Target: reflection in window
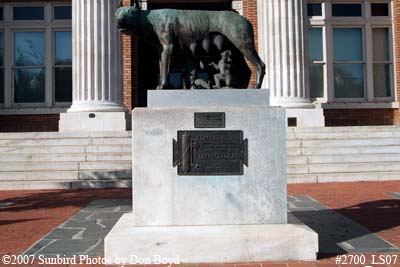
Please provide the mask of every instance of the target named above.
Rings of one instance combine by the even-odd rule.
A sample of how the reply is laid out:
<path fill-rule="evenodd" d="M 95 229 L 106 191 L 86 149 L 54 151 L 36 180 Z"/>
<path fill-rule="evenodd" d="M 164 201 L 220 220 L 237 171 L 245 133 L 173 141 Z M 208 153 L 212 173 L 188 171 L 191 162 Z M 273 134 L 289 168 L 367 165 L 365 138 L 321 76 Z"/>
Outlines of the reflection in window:
<path fill-rule="evenodd" d="M 4 102 L 4 74 L 3 57 L 3 34 L 4 33 L 0 32 L 0 104 L 1 106 Z"/>
<path fill-rule="evenodd" d="M 44 7 L 42 6 L 23 6 L 19 7 L 14 7 L 13 10 L 13 19 L 16 20 L 44 20 Z"/>
<path fill-rule="evenodd" d="M 72 18 L 72 7 L 70 6 L 55 6 L 54 9 L 54 19 L 59 20 L 71 20 Z"/>
<path fill-rule="evenodd" d="M 335 98 L 364 98 L 364 71 L 363 64 L 334 64 L 334 76 Z"/>
<path fill-rule="evenodd" d="M 45 68 L 20 68 L 14 70 L 14 99 L 15 103 L 39 103 L 44 102 L 45 98 Z"/>
<path fill-rule="evenodd" d="M 374 59 L 373 67 L 374 89 L 374 93 L 375 97 L 391 97 L 391 72 L 392 66 L 390 50 L 389 32 L 389 28 L 373 28 L 373 61 Z"/>
<path fill-rule="evenodd" d="M 310 98 L 324 97 L 324 70 L 323 53 L 322 30 L 322 28 L 310 28 L 308 31 L 308 40 L 309 62 L 309 69 L 310 91 Z"/>
<path fill-rule="evenodd" d="M 387 3 L 371 3 L 371 16 L 389 16 L 389 4 Z"/>
<path fill-rule="evenodd" d="M 334 89 L 336 98 L 364 98 L 364 63 L 362 35 L 362 29 L 358 28 L 334 28 Z"/>
<path fill-rule="evenodd" d="M 55 102 L 72 102 L 72 36 L 71 31 L 56 31 L 54 34 L 55 44 L 54 65 L 54 75 L 55 97 Z"/>
<path fill-rule="evenodd" d="M 362 4 L 332 4 L 332 16 L 337 17 L 361 17 L 362 15 Z"/>
<path fill-rule="evenodd" d="M 361 28 L 334 28 L 334 61 L 363 61 L 363 51 L 362 32 Z"/>
<path fill-rule="evenodd" d="M 374 28 L 373 31 L 373 55 L 374 61 L 388 61 L 390 57 L 389 48 L 389 32 L 388 28 Z"/>
<path fill-rule="evenodd" d="M 44 53 L 45 51 L 44 32 L 14 32 L 14 66 L 44 66 Z"/>
<path fill-rule="evenodd" d="M 309 17 L 316 16 L 322 16 L 322 4 L 320 3 L 311 3 L 307 4 L 307 14 Z"/>
<path fill-rule="evenodd" d="M 44 32 L 14 32 L 14 79 L 14 103 L 35 103 L 44 102 L 45 98 L 45 68 L 44 64 L 45 60 L 44 55 L 45 50 L 44 39 Z"/>
<path fill-rule="evenodd" d="M 322 61 L 323 59 L 323 55 L 322 36 L 322 28 L 310 28 L 309 31 L 308 41 L 309 47 L 309 60 L 312 61 Z"/>

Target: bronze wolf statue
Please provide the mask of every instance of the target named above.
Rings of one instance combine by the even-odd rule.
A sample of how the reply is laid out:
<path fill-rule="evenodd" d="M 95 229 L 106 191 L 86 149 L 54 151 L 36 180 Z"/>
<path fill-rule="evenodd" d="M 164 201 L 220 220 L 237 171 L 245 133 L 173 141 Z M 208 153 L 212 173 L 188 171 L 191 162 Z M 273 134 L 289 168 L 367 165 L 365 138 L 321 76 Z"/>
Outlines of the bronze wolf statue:
<path fill-rule="evenodd" d="M 160 65 L 160 84 L 158 89 L 165 89 L 168 85 L 168 79 L 171 57 L 174 45 L 178 44 L 182 47 L 187 47 L 194 53 L 199 42 L 203 47 L 207 52 L 211 40 L 216 44 L 221 43 L 221 34 L 229 40 L 257 70 L 257 78 L 255 88 L 259 89 L 261 87 L 265 73 L 265 65 L 260 58 L 255 48 L 253 27 L 250 22 L 242 16 L 234 12 L 226 11 L 175 10 L 173 9 L 145 10 L 141 10 L 140 0 L 135 0 L 133 6 L 129 7 L 119 7 L 116 12 L 118 27 L 124 34 L 138 35 L 150 42 L 154 43 L 159 47 L 161 52 Z"/>

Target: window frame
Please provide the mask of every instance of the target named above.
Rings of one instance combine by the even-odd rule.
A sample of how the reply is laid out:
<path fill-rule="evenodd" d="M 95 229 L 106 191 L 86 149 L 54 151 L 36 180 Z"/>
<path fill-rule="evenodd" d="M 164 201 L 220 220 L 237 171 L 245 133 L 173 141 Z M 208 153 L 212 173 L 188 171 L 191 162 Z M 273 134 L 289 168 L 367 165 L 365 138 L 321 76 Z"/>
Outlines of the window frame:
<path fill-rule="evenodd" d="M 70 20 L 66 19 L 55 19 L 55 7 L 65 6 L 69 6 L 73 7 L 69 4 L 69 5 L 65 3 L 53 3 L 51 9 L 51 20 L 54 22 L 58 22 L 62 23 L 69 22 L 73 19 Z"/>
<path fill-rule="evenodd" d="M 374 100 L 381 101 L 388 101 L 394 98 L 394 95 L 396 95 L 395 90 L 395 83 L 394 62 L 393 39 L 393 35 L 392 28 L 390 27 L 385 26 L 381 25 L 371 25 L 371 31 L 373 34 L 373 29 L 388 29 L 388 34 L 389 56 L 389 60 L 387 61 L 374 60 L 373 57 L 373 51 L 371 51 L 372 59 L 371 63 L 372 73 L 372 78 L 374 73 L 373 69 L 373 65 L 376 64 L 389 64 L 390 66 L 389 73 L 390 71 L 390 84 L 391 96 L 389 97 L 375 97 L 375 94 L 374 96 Z M 374 84 L 372 84 L 373 89 L 374 91 Z M 373 80 L 372 83 L 374 82 Z"/>
<path fill-rule="evenodd" d="M 24 24 L 22 23 L 42 22 L 46 21 L 46 18 L 48 14 L 46 14 L 46 3 L 12 3 L 10 12 L 11 18 L 10 18 L 13 23 L 19 23 Z M 43 7 L 43 10 L 44 14 L 43 19 L 37 20 L 15 20 L 14 17 L 14 7 Z"/>
<path fill-rule="evenodd" d="M 67 6 L 71 3 L 61 2 L 53 2 L 41 3 L 37 2 L 31 3 L 8 3 L 0 4 L 3 8 L 4 12 L 4 20 L 0 24 L 0 31 L 3 31 L 4 37 L 4 78 L 5 82 L 4 87 L 4 103 L 0 103 L 0 114 L 11 114 L 18 113 L 25 114 L 25 110 L 30 113 L 45 114 L 56 113 L 69 107 L 73 103 L 55 103 L 54 99 L 55 95 L 53 83 L 54 78 L 53 75 L 53 31 L 59 29 L 72 31 L 72 20 L 53 20 L 53 7 L 57 5 Z M 37 31 L 45 31 L 45 103 L 15 103 L 14 92 L 14 53 L 14 31 Z M 45 19 L 38 21 L 29 20 L 13 21 L 13 6 L 20 6 L 37 5 L 44 6 L 45 10 Z"/>
<path fill-rule="evenodd" d="M 12 53 L 11 54 L 11 85 L 12 83 L 11 92 L 11 98 L 12 96 L 11 102 L 12 106 L 17 107 L 46 107 L 46 85 L 47 73 L 46 69 L 47 69 L 46 65 L 48 54 L 47 52 L 48 48 L 46 42 L 46 32 L 45 28 L 39 28 L 37 29 L 13 29 L 11 32 L 12 39 L 11 42 Z M 15 102 L 15 84 L 14 77 L 16 69 L 45 69 L 45 79 L 44 98 L 44 102 L 39 102 L 19 103 Z M 15 66 L 14 59 L 15 54 L 14 51 L 15 37 L 15 33 L 19 32 L 39 32 L 43 33 L 44 41 L 44 64 L 41 66 Z"/>
<path fill-rule="evenodd" d="M 332 28 L 332 32 L 334 35 L 334 30 L 337 29 L 360 29 L 361 31 L 362 45 L 362 50 L 363 60 L 361 61 L 354 61 L 356 60 L 348 61 L 339 61 L 335 60 L 334 53 L 334 43 L 332 43 L 332 47 L 333 51 L 332 56 L 333 54 L 332 61 L 332 67 L 333 73 L 332 71 L 333 87 L 332 87 L 334 98 L 334 102 L 364 102 L 368 95 L 367 88 L 366 80 L 367 76 L 366 65 L 367 65 L 366 61 L 366 45 L 365 30 L 363 27 L 357 26 L 345 26 L 339 25 L 341 26 L 333 26 Z M 335 69 L 335 64 L 361 64 L 363 67 L 363 93 L 364 97 L 350 98 L 340 98 L 335 96 L 335 89 L 334 82 L 335 74 L 334 67 Z M 332 41 L 334 41 L 333 34 L 332 36 Z"/>
<path fill-rule="evenodd" d="M 56 96 L 55 74 L 55 72 L 56 68 L 69 67 L 72 69 L 72 62 L 71 65 L 55 65 L 55 47 L 56 43 L 55 38 L 55 33 L 58 32 L 69 31 L 73 32 L 71 28 L 53 28 L 52 31 L 52 80 L 52 90 L 53 94 L 52 98 L 53 106 L 58 107 L 64 107 L 72 104 L 72 102 L 57 102 L 55 98 Z"/>
<path fill-rule="evenodd" d="M 314 28 L 318 28 L 321 29 L 322 47 L 322 60 L 310 60 L 309 57 L 307 58 L 308 66 L 314 65 L 318 65 L 322 66 L 323 70 L 323 97 L 320 97 L 310 98 L 317 101 L 323 101 L 327 92 L 326 91 L 327 86 L 326 85 L 326 74 L 327 70 L 326 53 L 326 31 L 324 27 L 320 26 L 314 26 L 312 27 L 308 27 L 308 29 Z M 311 87 L 310 89 L 310 97 L 311 95 Z M 310 70 L 308 73 L 310 74 Z"/>
<path fill-rule="evenodd" d="M 4 30 L 0 27 L 0 32 L 2 36 L 1 42 L 0 45 L 1 46 L 3 47 L 2 53 L 1 57 L 2 55 L 3 61 L 1 66 L 0 64 L 0 70 L 3 70 L 3 101 L 0 101 L 0 107 L 4 107 L 5 99 L 5 90 L 6 92 L 5 81 L 6 80 L 5 77 L 6 77 L 5 70 L 5 66 L 6 62 L 5 55 L 4 50 L 5 52 L 5 34 Z"/>
<path fill-rule="evenodd" d="M 393 1 L 389 0 L 351 0 L 347 1 L 341 0 L 323 0 L 323 7 L 325 7 L 325 17 L 308 17 L 308 28 L 319 27 L 323 28 L 324 61 L 326 62 L 324 76 L 324 97 L 321 98 L 311 99 L 321 104 L 325 107 L 324 103 L 376 103 L 378 104 L 397 101 L 397 95 L 395 91 L 397 81 L 395 76 L 396 68 L 394 57 L 393 30 Z M 334 79 L 334 52 L 333 33 L 334 29 L 340 27 L 357 28 L 362 28 L 363 36 L 364 70 L 364 98 L 335 98 Z M 389 28 L 389 51 L 391 58 L 391 71 L 390 75 L 391 91 L 391 97 L 374 97 L 373 65 L 372 29 L 378 27 Z M 332 3 L 362 3 L 363 9 L 363 17 L 332 17 Z M 389 7 L 389 16 L 371 16 L 371 3 L 388 3 Z M 310 0 L 306 3 L 313 3 L 317 0 Z"/>

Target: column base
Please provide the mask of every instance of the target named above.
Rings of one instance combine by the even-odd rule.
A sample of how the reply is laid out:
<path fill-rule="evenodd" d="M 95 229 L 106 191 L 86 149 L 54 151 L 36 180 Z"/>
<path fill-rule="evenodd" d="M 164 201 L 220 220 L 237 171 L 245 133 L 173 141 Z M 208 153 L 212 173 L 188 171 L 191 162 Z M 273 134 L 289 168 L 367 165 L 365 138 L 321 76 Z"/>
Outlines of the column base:
<path fill-rule="evenodd" d="M 318 234 L 304 225 L 282 224 L 238 225 L 215 225 L 193 226 L 168 226 L 134 227 L 134 217 L 132 213 L 123 215 L 105 238 L 105 257 L 112 264 L 116 264 L 118 260 L 125 259 L 127 264 L 138 264 L 203 263 L 254 262 L 298 260 L 315 260 L 318 249 Z M 159 262 L 163 260 L 169 260 L 172 262 Z"/>
<path fill-rule="evenodd" d="M 324 116 L 323 109 L 319 108 L 307 109 L 291 108 L 287 108 L 286 111 L 286 116 L 288 121 L 288 125 L 294 127 L 324 127 L 325 125 L 325 120 Z"/>
<path fill-rule="evenodd" d="M 296 98 L 292 97 L 286 98 L 281 98 L 271 97 L 271 105 L 274 106 L 281 106 L 286 108 L 297 109 L 313 109 L 316 107 L 315 106 L 309 99 L 301 98 Z"/>
<path fill-rule="evenodd" d="M 72 112 L 70 113 L 64 113 L 60 114 L 59 129 L 60 132 L 83 131 L 123 131 L 127 130 L 127 112 Z"/>

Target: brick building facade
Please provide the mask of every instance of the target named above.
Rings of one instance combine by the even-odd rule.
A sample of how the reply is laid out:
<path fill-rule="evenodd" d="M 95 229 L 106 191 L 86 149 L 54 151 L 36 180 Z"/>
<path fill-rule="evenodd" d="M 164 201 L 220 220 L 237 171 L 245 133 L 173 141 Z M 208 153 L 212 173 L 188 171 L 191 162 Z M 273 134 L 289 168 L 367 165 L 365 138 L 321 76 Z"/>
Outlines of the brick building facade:
<path fill-rule="evenodd" d="M 304 17 L 304 39 L 311 35 L 307 34 L 309 27 L 322 28 L 322 59 L 314 62 L 314 66 L 321 64 L 324 74 L 321 82 L 323 94 L 311 99 L 312 104 L 323 109 L 326 126 L 371 125 L 383 125 L 400 124 L 400 112 L 398 102 L 400 95 L 400 1 L 372 0 L 348 1 L 311 1 L 303 2 L 303 8 L 300 12 Z M 63 102 L 58 103 L 55 99 L 57 78 L 53 73 L 58 67 L 56 63 L 52 64 L 52 57 L 57 57 L 56 37 L 47 38 L 55 32 L 66 32 L 71 30 L 71 17 L 56 19 L 55 7 L 71 6 L 71 1 L 14 1 L 0 2 L 2 16 L 0 22 L 1 43 L 4 62 L 0 67 L 4 76 L 3 87 L 3 102 L 0 106 L 0 131 L 58 131 L 59 114 L 65 112 L 71 104 Z M 45 93 L 43 104 L 37 105 L 24 103 L 20 104 L 15 99 L 17 78 L 15 76 L 16 69 L 24 69 L 15 62 L 16 39 L 19 32 L 23 34 L 33 30 L 44 33 L 44 43 L 54 45 L 50 53 L 47 48 L 42 51 L 46 54 L 45 63 L 39 66 L 46 70 Z M 339 99 L 333 92 L 337 86 L 336 81 L 340 78 L 333 69 L 341 64 L 349 66 L 347 61 L 336 62 L 329 50 L 335 51 L 334 37 L 341 36 L 355 40 L 358 28 L 362 36 L 361 47 L 363 58 L 352 63 L 361 65 L 363 86 L 361 97 L 352 99 L 347 96 Z M 143 105 L 143 89 L 140 84 L 140 38 L 123 35 L 122 39 L 123 103 L 127 110 Z M 248 18 L 253 25 L 258 48 L 264 56 L 264 60 L 268 61 L 266 37 L 259 32 L 271 30 L 268 25 L 275 22 L 267 16 L 269 11 L 265 12 L 266 17 L 263 23 L 260 14 L 262 8 L 275 8 L 256 0 L 228 1 L 206 0 L 208 1 L 190 1 L 206 7 L 211 3 L 227 3 Z M 370 41 L 374 39 L 376 27 L 387 33 L 389 44 L 384 44 L 388 49 L 388 59 L 378 63 L 373 59 L 375 51 Z M 24 18 L 18 22 L 16 6 L 22 8 L 26 6 L 44 7 L 42 22 L 33 28 L 29 22 L 32 18 Z M 373 68 L 379 64 L 385 67 L 386 72 L 378 74 L 381 80 L 384 75 L 384 85 L 390 90 L 385 97 L 378 98 L 375 94 L 380 92 L 371 74 L 376 75 Z M 183 1 L 147 1 L 142 1 L 151 8 L 152 4 L 163 7 L 176 4 Z M 358 6 L 354 5 L 349 10 L 345 10 L 344 3 L 360 4 L 360 15 L 356 14 Z M 312 76 L 306 76 L 305 86 L 314 81 Z M 250 86 L 255 83 L 254 69 L 250 67 L 252 74 Z M 387 17 L 382 9 L 386 3 L 388 9 Z M 339 28 L 350 28 L 354 31 L 346 30 L 334 32 Z M 124 0 L 123 5 L 131 5 L 131 0 Z M 373 12 L 380 12 L 384 13 L 374 17 Z M 184 9 L 190 8 L 190 4 L 183 4 Z M 305 48 L 305 56 L 312 54 Z M 378 26 L 368 26 L 376 21 Z M 356 73 L 354 75 L 346 80 L 355 79 Z M 281 0 L 277 0 L 274 4 L 279 5 Z M 372 91 L 374 96 L 369 95 L 368 90 Z M 46 95 L 51 91 L 51 99 Z M 292 0 L 298 4 L 300 0 Z M 333 32 L 329 38 L 329 31 Z M 302 44 L 306 47 L 307 41 Z M 318 12 L 312 14 L 306 12 Z"/>

